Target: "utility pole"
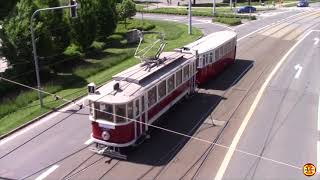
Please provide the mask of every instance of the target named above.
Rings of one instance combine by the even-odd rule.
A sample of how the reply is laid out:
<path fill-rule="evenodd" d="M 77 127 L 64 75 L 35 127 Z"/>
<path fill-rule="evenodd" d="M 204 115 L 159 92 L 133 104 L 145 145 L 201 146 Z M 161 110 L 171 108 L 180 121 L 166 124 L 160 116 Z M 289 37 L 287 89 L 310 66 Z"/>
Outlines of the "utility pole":
<path fill-rule="evenodd" d="M 39 90 L 41 90 L 41 84 L 39 71 L 39 67 L 37 54 L 37 50 L 36 45 L 34 32 L 33 25 L 33 20 L 36 14 L 37 14 L 42 11 L 55 10 L 59 9 L 70 8 L 71 9 L 71 13 L 70 13 L 72 17 L 76 17 L 76 10 L 75 10 L 77 6 L 76 0 L 71 0 L 70 3 L 71 1 L 70 5 L 66 6 L 53 7 L 49 8 L 45 8 L 36 10 L 32 15 L 30 19 L 30 26 L 32 42 L 33 52 L 35 66 L 36 74 L 37 85 L 39 101 L 40 101 L 40 106 L 42 109 L 43 105 L 43 101 L 41 93 Z"/>
<path fill-rule="evenodd" d="M 188 34 L 191 35 L 192 33 L 192 21 L 191 6 L 191 0 L 189 0 L 188 9 Z"/>
<path fill-rule="evenodd" d="M 213 12 L 212 10 L 213 16 L 215 16 L 216 12 L 216 0 L 213 0 Z"/>

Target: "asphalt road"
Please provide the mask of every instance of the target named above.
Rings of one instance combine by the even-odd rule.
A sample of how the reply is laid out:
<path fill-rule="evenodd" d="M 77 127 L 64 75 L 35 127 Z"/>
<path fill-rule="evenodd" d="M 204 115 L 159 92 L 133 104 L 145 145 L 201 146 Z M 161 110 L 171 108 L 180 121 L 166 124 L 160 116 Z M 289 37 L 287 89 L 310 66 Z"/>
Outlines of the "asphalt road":
<path fill-rule="evenodd" d="M 146 179 L 152 179 L 156 177 L 164 179 L 184 177 L 188 179 L 193 176 L 196 168 L 200 166 L 198 161 L 209 145 L 156 130 L 152 132 L 152 139 L 143 144 L 138 150 L 133 153 L 129 161 L 119 161 L 93 154 L 89 151 L 85 142 L 89 139 L 90 129 L 87 109 L 79 110 L 75 105 L 61 110 L 47 117 L 25 129 L 7 138 L 0 141 L 0 177 L 19 179 L 34 179 L 47 173 L 47 179 L 116 179 L 135 179 L 139 178 Z M 312 11 L 300 16 L 294 17 L 247 36 L 247 35 L 268 24 L 274 23 L 281 19 L 300 12 L 300 10 L 286 12 L 241 26 L 237 29 L 240 41 L 238 47 L 237 63 L 226 71 L 222 75 L 205 85 L 191 100 L 177 105 L 168 115 L 164 117 L 165 121 L 161 126 L 206 139 L 215 140 L 221 131 L 223 126 L 212 126 L 211 119 L 206 117 L 211 114 L 214 120 L 222 122 L 230 121 L 222 136 L 217 139 L 220 144 L 228 145 L 242 120 L 263 81 L 275 64 L 293 45 L 297 40 L 299 36 L 319 22 L 318 14 Z M 200 179 L 214 176 L 226 152 L 226 149 L 215 149 L 210 155 L 203 168 L 197 172 L 196 177 Z M 216 26 L 206 22 L 198 25 L 210 32 L 220 30 Z M 234 81 L 236 85 L 229 91 Z M 237 163 L 235 169 L 241 169 Z M 180 148 L 175 146 L 181 142 Z M 230 175 L 228 170 L 225 175 Z M 243 77 L 244 73 L 249 70 Z"/>
<path fill-rule="evenodd" d="M 319 162 L 320 150 L 317 146 L 319 139 L 319 131 L 318 126 L 320 122 L 318 115 L 319 107 L 320 81 L 319 83 L 320 71 L 320 43 L 316 42 L 315 38 L 320 38 L 320 26 L 312 28 L 317 30 L 308 35 L 295 49 L 287 58 L 286 62 L 274 77 L 265 91 L 247 127 L 242 136 L 237 148 L 241 150 L 290 164 L 301 168 L 305 163 L 311 163 L 315 165 L 319 168 Z M 311 178 L 305 177 L 300 169 L 297 169 L 255 157 L 249 156 L 239 152 L 235 152 L 225 174 L 224 179 L 320 179 L 319 174 Z"/>

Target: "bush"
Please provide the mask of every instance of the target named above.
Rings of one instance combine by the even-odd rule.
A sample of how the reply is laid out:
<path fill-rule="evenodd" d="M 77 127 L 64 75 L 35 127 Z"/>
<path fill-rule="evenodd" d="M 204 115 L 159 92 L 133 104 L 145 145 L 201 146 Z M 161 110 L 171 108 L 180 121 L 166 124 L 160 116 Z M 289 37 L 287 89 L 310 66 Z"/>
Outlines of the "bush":
<path fill-rule="evenodd" d="M 151 29 L 155 28 L 155 25 L 148 22 L 143 22 L 143 23 L 139 20 L 133 19 L 128 21 L 127 20 L 127 24 L 126 26 L 128 27 L 125 27 L 124 23 L 119 23 L 117 27 L 117 30 L 116 31 L 120 33 L 125 33 L 129 30 L 127 29 L 137 29 L 145 31 L 151 30 Z"/>
<path fill-rule="evenodd" d="M 220 17 L 216 17 L 215 19 L 214 17 L 212 21 L 214 22 L 218 22 L 226 24 L 233 26 L 241 24 L 241 20 L 240 18 L 236 18 Z"/>
<path fill-rule="evenodd" d="M 64 52 L 64 55 L 72 57 L 83 57 L 83 53 L 81 53 L 81 48 L 78 46 L 72 43 L 72 44 L 69 45 Z"/>

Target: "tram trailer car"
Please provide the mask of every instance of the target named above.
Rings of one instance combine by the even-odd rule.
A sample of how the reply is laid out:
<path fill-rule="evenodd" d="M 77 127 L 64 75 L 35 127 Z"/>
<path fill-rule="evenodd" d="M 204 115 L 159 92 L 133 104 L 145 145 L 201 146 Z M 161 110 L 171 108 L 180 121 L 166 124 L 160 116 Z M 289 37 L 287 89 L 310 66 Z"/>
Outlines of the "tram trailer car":
<path fill-rule="evenodd" d="M 198 51 L 197 68 L 196 83 L 199 85 L 204 83 L 224 70 L 226 66 L 230 65 L 230 64 L 234 63 L 236 55 L 237 35 L 234 31 L 221 31 L 219 32 L 213 33 L 187 45 L 182 48 L 184 52 L 191 51 Z"/>
<path fill-rule="evenodd" d="M 120 151 L 124 148 L 137 145 L 147 136 L 148 125 L 154 122 L 180 100 L 185 96 L 194 92 L 197 85 L 201 84 L 213 77 L 223 70 L 227 65 L 235 62 L 236 40 L 236 33 L 229 31 L 223 31 L 221 32 L 213 33 L 194 42 L 184 47 L 171 52 L 162 52 L 157 63 L 150 64 L 144 63 L 140 63 L 114 76 L 111 81 L 96 90 L 93 83 L 88 85 L 89 94 L 87 98 L 90 108 L 90 112 L 89 119 L 91 120 L 92 132 L 91 137 L 96 146 L 91 148 L 92 151 L 121 159 L 126 159 L 126 156 Z"/>

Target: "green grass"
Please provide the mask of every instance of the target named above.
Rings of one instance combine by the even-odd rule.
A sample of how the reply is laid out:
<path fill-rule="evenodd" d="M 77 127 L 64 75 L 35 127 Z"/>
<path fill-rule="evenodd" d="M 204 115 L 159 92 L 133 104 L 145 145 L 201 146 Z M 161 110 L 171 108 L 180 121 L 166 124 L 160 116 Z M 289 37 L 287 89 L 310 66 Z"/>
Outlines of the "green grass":
<path fill-rule="evenodd" d="M 218 18 L 213 18 L 212 22 L 213 21 L 214 22 L 218 22 L 230 25 L 231 26 L 235 26 L 241 24 L 242 24 L 241 19 L 239 18 L 234 18 L 220 17 L 216 17 Z"/>
<path fill-rule="evenodd" d="M 181 15 L 187 15 L 188 13 L 187 9 L 185 8 L 156 8 L 158 9 L 148 10 L 144 10 L 146 9 L 140 10 L 141 12 L 150 13 L 168 14 Z M 233 14 L 231 10 L 228 8 L 217 8 L 216 11 L 217 12 L 216 17 L 233 17 L 243 19 L 250 19 L 250 17 L 247 15 Z M 212 9 L 210 8 L 193 8 L 192 13 L 193 16 L 201 16 L 212 17 Z M 256 19 L 256 18 L 253 14 L 251 17 L 251 21 L 252 20 Z"/>
<path fill-rule="evenodd" d="M 110 37 L 110 42 L 116 40 L 121 41 L 115 44 L 111 43 L 102 44 L 98 43 L 93 44 L 94 48 L 102 49 L 101 54 L 96 58 L 88 58 L 80 65 L 70 69 L 65 72 L 60 72 L 54 81 L 48 82 L 43 85 L 43 88 L 47 91 L 51 92 L 68 99 L 73 99 L 86 94 L 86 85 L 90 82 L 94 82 L 99 85 L 100 85 L 111 79 L 113 75 L 139 62 L 138 60 L 133 57 L 135 46 L 128 46 L 123 39 L 123 34 L 125 30 L 123 22 L 117 26 L 117 31 L 114 35 Z M 15 98 L 1 102 L 0 109 L 0 136 L 44 113 L 49 111 L 65 102 L 61 100 L 55 101 L 53 97 L 49 96 L 45 96 L 44 99 L 45 108 L 41 109 L 39 107 L 39 103 L 36 92 L 27 90 L 20 92 L 20 95 Z M 197 29 L 193 28 L 193 35 L 189 36 L 187 33 L 187 26 L 182 24 L 154 21 L 145 21 L 145 26 L 139 28 L 147 28 L 153 27 L 153 31 L 165 32 L 165 39 L 168 44 L 165 49 L 170 50 L 177 47 L 180 47 L 199 38 L 203 34 Z M 136 20 L 131 20 L 128 25 L 129 26 L 133 24 L 141 24 Z M 107 48 L 102 47 L 107 46 Z"/>

